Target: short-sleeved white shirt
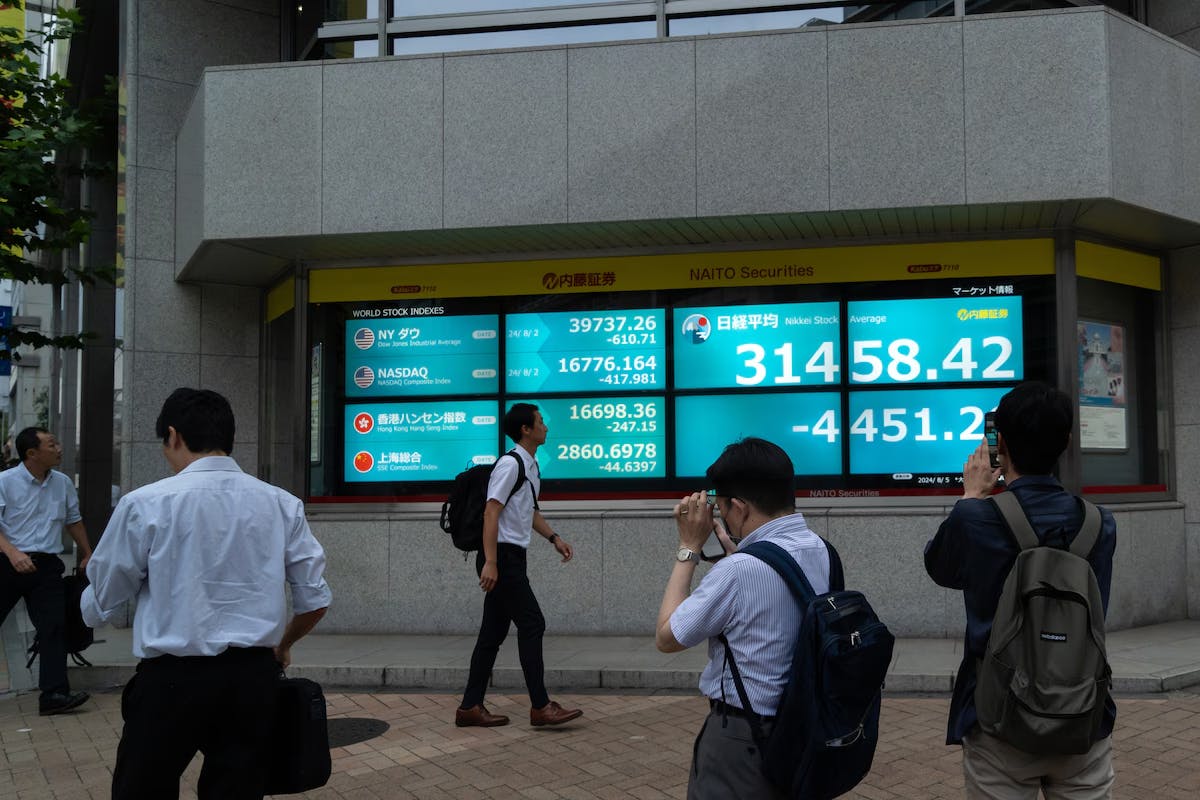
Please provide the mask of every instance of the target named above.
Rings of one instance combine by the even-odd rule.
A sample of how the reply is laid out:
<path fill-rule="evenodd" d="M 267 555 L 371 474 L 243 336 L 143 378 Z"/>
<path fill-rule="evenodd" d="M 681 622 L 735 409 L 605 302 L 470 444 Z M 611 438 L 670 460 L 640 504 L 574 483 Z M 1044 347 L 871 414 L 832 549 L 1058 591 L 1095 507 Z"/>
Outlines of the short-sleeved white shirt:
<path fill-rule="evenodd" d="M 65 526 L 81 520 L 77 495 L 71 479 L 61 472 L 51 469 L 40 483 L 22 463 L 0 473 L 0 529 L 14 547 L 23 552 L 59 553 L 62 549 L 62 533 Z"/>
<path fill-rule="evenodd" d="M 527 549 L 530 544 L 536 496 L 540 493 L 540 473 L 535 458 L 519 445 L 511 451 L 523 461 L 528 485 L 520 488 L 508 499 L 518 475 L 518 468 L 515 460 L 506 454 L 497 460 L 490 477 L 487 495 L 488 500 L 496 500 L 505 506 L 499 516 L 498 542 L 513 544 Z"/>
<path fill-rule="evenodd" d="M 687 648 L 708 640 L 709 661 L 700 678 L 700 691 L 709 697 L 742 707 L 730 670 L 725 668 L 725 649 L 717 637 L 723 633 L 729 642 L 753 708 L 758 714 L 775 715 L 789 673 L 803 611 L 774 569 L 753 555 L 736 552 L 714 564 L 693 593 L 672 613 L 669 622 L 675 639 Z M 829 553 L 823 541 L 809 529 L 802 514 L 798 512 L 765 523 L 738 544 L 739 551 L 757 541 L 770 541 L 786 550 L 802 569 L 816 595 L 829 591 Z"/>

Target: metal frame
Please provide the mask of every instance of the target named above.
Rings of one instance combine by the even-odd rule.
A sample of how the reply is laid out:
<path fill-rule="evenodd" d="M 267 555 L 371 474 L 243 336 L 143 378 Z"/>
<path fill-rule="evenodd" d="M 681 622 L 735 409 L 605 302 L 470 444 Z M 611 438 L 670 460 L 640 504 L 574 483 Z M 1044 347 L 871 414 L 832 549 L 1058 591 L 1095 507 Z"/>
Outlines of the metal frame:
<path fill-rule="evenodd" d="M 651 20 L 656 21 L 656 38 L 667 39 L 669 18 L 794 10 L 883 5 L 895 0 L 742 0 L 610 0 L 605 2 L 536 8 L 513 8 L 493 11 L 463 12 L 414 16 L 390 16 L 382 13 L 378 19 L 335 21 L 325 22 L 318 30 L 316 39 L 307 50 L 330 41 L 379 39 L 379 55 L 390 55 L 390 40 L 397 36 L 415 36 L 599 24 L 616 21 Z M 965 0 L 953 0 L 955 16 L 965 15 Z M 519 6 L 521 0 L 512 0 L 514 6 Z"/>

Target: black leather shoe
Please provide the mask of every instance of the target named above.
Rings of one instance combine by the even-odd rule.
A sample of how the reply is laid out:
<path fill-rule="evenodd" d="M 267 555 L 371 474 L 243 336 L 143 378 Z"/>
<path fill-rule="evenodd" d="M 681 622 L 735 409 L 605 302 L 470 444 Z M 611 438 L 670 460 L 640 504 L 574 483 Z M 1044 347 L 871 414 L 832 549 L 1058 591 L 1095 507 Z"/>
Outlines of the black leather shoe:
<path fill-rule="evenodd" d="M 39 715 L 44 716 L 62 713 L 75 708 L 87 701 L 91 697 L 87 692 L 79 691 L 80 692 L 63 693 L 59 692 L 43 695 L 39 701 Z"/>

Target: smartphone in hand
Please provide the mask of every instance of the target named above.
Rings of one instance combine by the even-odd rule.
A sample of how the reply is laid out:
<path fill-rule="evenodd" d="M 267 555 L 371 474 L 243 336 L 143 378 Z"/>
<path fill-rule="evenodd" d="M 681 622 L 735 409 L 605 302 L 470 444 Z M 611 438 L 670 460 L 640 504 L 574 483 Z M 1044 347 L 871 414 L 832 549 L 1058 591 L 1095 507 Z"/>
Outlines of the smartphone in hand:
<path fill-rule="evenodd" d="M 988 449 L 989 459 L 990 466 L 994 469 L 1000 467 L 998 448 L 997 434 L 995 426 L 995 412 L 986 412 L 984 420 L 984 431 Z"/>

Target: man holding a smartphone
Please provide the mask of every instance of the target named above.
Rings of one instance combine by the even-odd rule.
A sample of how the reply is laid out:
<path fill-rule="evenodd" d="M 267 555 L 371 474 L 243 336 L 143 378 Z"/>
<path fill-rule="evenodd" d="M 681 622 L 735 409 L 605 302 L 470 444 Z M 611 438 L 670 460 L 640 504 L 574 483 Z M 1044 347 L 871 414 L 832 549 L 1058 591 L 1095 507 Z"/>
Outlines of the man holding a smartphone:
<path fill-rule="evenodd" d="M 1023 382 L 1000 400 L 994 415 L 995 459 L 990 458 L 990 441 L 983 441 L 963 466 L 964 493 L 924 550 L 926 572 L 941 586 L 962 591 L 967 621 L 964 656 L 955 681 L 947 732 L 947 744 L 962 744 L 967 798 L 1036 798 L 1040 790 L 1048 798 L 1097 799 L 1111 797 L 1113 773 L 1110 735 L 1115 721 L 1115 706 L 1109 697 L 1098 733 L 1089 751 L 1075 756 L 1025 752 L 980 729 L 975 697 L 978 663 L 984 658 L 1003 587 L 1021 549 L 997 507 L 989 499 L 1001 477 L 1023 510 L 1040 544 L 1067 549 L 1082 527 L 1084 512 L 1076 497 L 1065 490 L 1053 475 L 1058 459 L 1069 444 L 1074 421 L 1072 401 L 1066 394 L 1042 382 Z M 1112 514 L 1102 508 L 1100 535 L 1087 556 L 1107 612 L 1117 529 Z"/>

